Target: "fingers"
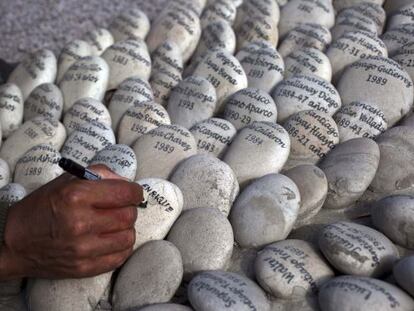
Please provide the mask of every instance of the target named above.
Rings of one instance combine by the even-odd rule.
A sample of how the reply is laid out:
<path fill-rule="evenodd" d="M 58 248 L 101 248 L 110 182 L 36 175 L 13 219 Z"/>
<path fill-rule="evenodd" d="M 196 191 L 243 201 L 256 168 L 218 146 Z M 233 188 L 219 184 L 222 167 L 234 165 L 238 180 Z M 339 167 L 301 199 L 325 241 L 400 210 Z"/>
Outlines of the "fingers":
<path fill-rule="evenodd" d="M 113 233 L 130 229 L 134 228 L 135 223 L 137 218 L 137 206 L 130 206 L 125 208 L 113 209 L 97 209 L 93 211 L 93 215 L 89 221 L 91 221 L 91 230 L 96 233 L 100 234 L 109 233 Z"/>
<path fill-rule="evenodd" d="M 102 179 L 116 179 L 125 180 L 129 180 L 117 174 L 110 169 L 105 165 L 101 164 L 96 164 L 98 165 L 93 165 L 88 167 L 90 170 L 102 177 Z"/>

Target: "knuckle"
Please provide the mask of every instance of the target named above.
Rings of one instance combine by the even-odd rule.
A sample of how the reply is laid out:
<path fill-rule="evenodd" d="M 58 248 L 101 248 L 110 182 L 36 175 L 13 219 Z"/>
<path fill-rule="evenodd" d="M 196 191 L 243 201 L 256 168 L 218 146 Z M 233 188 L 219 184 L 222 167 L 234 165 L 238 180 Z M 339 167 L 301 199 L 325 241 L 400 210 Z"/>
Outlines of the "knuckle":
<path fill-rule="evenodd" d="M 136 234 L 135 229 L 130 229 L 132 230 L 128 230 L 125 240 L 126 240 L 126 247 L 129 248 L 133 247 L 135 243 L 136 239 Z"/>
<path fill-rule="evenodd" d="M 84 258 L 88 257 L 89 253 L 89 248 L 86 244 L 82 243 L 78 243 L 74 248 L 74 253 L 77 258 Z"/>
<path fill-rule="evenodd" d="M 135 224 L 137 217 L 137 208 L 133 207 L 127 207 L 129 208 L 124 208 L 122 215 L 122 220 L 125 224 L 129 226 L 133 226 Z"/>
<path fill-rule="evenodd" d="M 78 187 L 73 185 L 73 186 L 64 187 L 61 194 L 63 200 L 64 200 L 71 206 L 77 206 L 82 204 L 85 194 L 83 190 Z"/>
<path fill-rule="evenodd" d="M 75 220 L 77 221 L 72 221 L 70 228 L 71 234 L 74 236 L 80 236 L 88 232 L 88 226 L 85 221 L 79 220 Z"/>
<path fill-rule="evenodd" d="M 80 260 L 78 260 L 74 262 L 74 271 L 77 275 L 82 276 L 87 275 L 89 272 L 90 268 L 88 264 L 84 261 Z"/>

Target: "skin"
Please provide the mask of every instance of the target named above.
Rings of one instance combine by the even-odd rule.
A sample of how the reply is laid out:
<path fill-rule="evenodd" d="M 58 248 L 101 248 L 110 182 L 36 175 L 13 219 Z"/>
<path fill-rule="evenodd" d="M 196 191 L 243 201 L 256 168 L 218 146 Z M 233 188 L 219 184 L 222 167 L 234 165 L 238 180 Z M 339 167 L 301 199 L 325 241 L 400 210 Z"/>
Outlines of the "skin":
<path fill-rule="evenodd" d="M 79 179 L 68 174 L 64 174 L 31 194 L 11 207 L 8 215 L 5 233 L 5 242 L 1 249 L 0 256 L 0 280 L 9 280 L 27 277 L 54 278 L 81 278 L 93 276 L 114 270 L 123 264 L 132 253 L 135 240 L 135 231 L 134 226 L 137 216 L 137 206 L 143 199 L 142 189 L 138 184 L 130 182 L 112 172 L 106 166 L 99 165 L 89 168 L 103 177 L 101 181 L 89 181 Z"/>

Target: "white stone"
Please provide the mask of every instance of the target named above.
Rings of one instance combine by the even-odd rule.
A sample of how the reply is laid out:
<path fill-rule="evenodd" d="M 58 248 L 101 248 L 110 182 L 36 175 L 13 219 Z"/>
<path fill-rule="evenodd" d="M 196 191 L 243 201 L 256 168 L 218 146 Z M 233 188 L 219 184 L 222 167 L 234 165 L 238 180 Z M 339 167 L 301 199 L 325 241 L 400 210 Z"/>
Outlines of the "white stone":
<path fill-rule="evenodd" d="M 395 0 L 391 1 L 387 0 L 384 4 L 385 9 L 388 14 L 392 14 L 393 13 L 399 9 L 407 5 L 412 3 L 412 0 Z"/>
<path fill-rule="evenodd" d="M 408 73 L 412 80 L 414 79 L 414 65 L 413 67 L 414 60 L 414 51 L 412 47 L 413 45 L 408 44 L 400 49 L 392 58 L 395 61 Z M 414 45 L 414 40 L 413 43 Z"/>
<path fill-rule="evenodd" d="M 391 16 L 390 17 L 387 23 L 387 26 L 389 29 L 396 28 L 402 25 L 406 24 L 410 24 L 414 23 L 414 4 L 410 4 L 412 5 L 407 5 L 401 8 L 397 11 Z"/>
<path fill-rule="evenodd" d="M 150 84 L 154 95 L 154 101 L 159 104 L 166 107 L 172 90 L 182 81 L 182 77 L 181 73 L 177 72 L 174 70 L 170 70 L 166 68 L 161 68 L 151 76 Z"/>
<path fill-rule="evenodd" d="M 79 39 L 75 39 L 66 45 L 62 50 L 59 56 L 58 61 L 58 68 L 56 82 L 59 84 L 67 70 L 77 61 L 84 57 L 92 55 L 92 49 L 91 45 L 87 42 Z"/>
<path fill-rule="evenodd" d="M 348 32 L 359 31 L 363 31 L 377 35 L 381 34 L 377 30 L 377 25 L 374 20 L 365 15 L 359 11 L 356 15 L 355 11 L 350 10 L 348 9 L 343 10 L 336 16 L 335 25 L 332 29 L 331 32 L 334 42 Z M 354 7 L 349 8 L 354 10 Z"/>
<path fill-rule="evenodd" d="M 338 12 L 342 10 L 347 8 L 352 7 L 361 3 L 361 1 L 359 0 L 332 0 L 333 4 L 336 11 Z M 386 1 L 384 0 L 364 0 L 364 2 L 369 3 L 377 4 L 381 5 Z"/>
<path fill-rule="evenodd" d="M 7 138 L 10 134 L 16 130 L 21 126 L 23 119 L 23 112 L 24 108 L 23 95 L 21 91 L 17 85 L 12 83 L 6 83 L 0 86 L 0 115 L 1 133 L 3 138 Z"/>
<path fill-rule="evenodd" d="M 238 9 L 238 10 L 234 27 L 238 31 L 241 26 L 247 21 L 251 18 L 256 18 L 258 17 L 270 19 L 273 23 L 277 25 L 279 21 L 280 17 L 280 12 L 279 7 L 276 1 L 262 0 L 245 0 Z"/>
<path fill-rule="evenodd" d="M 150 29 L 150 22 L 146 14 L 142 11 L 136 8 L 128 8 L 114 19 L 110 25 L 109 30 L 113 36 L 115 42 L 130 39 L 145 39 Z"/>
<path fill-rule="evenodd" d="M 370 2 L 364 1 L 347 8 L 345 10 L 348 14 L 352 14 L 353 16 L 360 17 L 368 18 L 374 21 L 376 25 L 377 29 L 377 34 L 381 34 L 385 25 L 386 19 L 386 13 L 384 9 L 381 4 Z M 391 1 L 386 1 L 389 2 Z"/>
<path fill-rule="evenodd" d="M 383 34 L 381 38 L 386 46 L 388 50 L 388 54 L 391 56 L 395 54 L 401 48 L 405 45 L 413 41 L 414 41 L 414 24 L 405 24 L 395 28 L 389 29 Z"/>
<path fill-rule="evenodd" d="M 164 304 L 152 304 L 144 307 L 139 310 L 141 311 L 191 311 L 193 310 L 189 307 L 183 305 L 168 303 Z"/>
<path fill-rule="evenodd" d="M 233 0 L 215 0 L 206 6 L 206 7 L 201 17 L 201 24 L 203 29 L 207 27 L 208 25 L 217 21 L 223 20 L 231 25 L 233 24 L 236 17 L 237 11 L 237 6 Z"/>
<path fill-rule="evenodd" d="M 175 41 L 170 40 L 166 40 L 164 43 L 158 46 L 151 55 L 152 61 L 152 71 L 153 73 L 158 71 L 162 68 L 166 69 L 170 71 L 176 71 L 176 73 L 183 73 L 183 61 L 180 48 Z"/>
<path fill-rule="evenodd" d="M 407 257 L 403 259 L 395 265 L 393 271 L 393 275 L 397 282 L 399 286 L 405 290 L 409 293 L 414 297 L 414 282 L 413 284 L 414 276 L 414 258 L 412 255 L 411 257 Z"/>
<path fill-rule="evenodd" d="M 5 186 L 1 188 L 0 189 L 0 202 L 15 203 L 21 200 L 25 197 L 27 193 L 24 187 L 21 185 L 17 183 L 10 183 Z"/>
<path fill-rule="evenodd" d="M 114 44 L 114 38 L 111 33 L 107 29 L 103 28 L 98 28 L 88 32 L 83 36 L 83 40 L 84 40 L 90 44 L 91 48 L 91 54 L 96 56 L 100 56 L 107 48 L 113 44 Z"/>
<path fill-rule="evenodd" d="M 9 166 L 5 160 L 1 159 L 0 160 L 0 188 L 1 188 L 8 184 L 11 180 L 10 170 Z"/>
<path fill-rule="evenodd" d="M 63 109 L 63 96 L 61 90 L 54 84 L 50 83 L 46 83 L 40 85 L 33 90 L 25 102 L 24 107 L 24 120 L 26 121 L 34 118 L 40 116 L 42 116 L 58 120 L 61 118 Z"/>

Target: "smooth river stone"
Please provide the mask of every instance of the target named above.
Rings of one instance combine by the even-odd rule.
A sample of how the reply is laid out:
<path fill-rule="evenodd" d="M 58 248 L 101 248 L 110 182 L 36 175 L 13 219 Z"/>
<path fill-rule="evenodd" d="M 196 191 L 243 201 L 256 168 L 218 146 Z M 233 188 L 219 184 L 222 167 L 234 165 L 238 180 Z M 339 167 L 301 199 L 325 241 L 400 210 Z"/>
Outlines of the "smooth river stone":
<path fill-rule="evenodd" d="M 393 265 L 399 256 L 396 248 L 392 242 L 384 235 L 378 231 L 366 226 L 350 222 L 343 222 L 328 224 L 322 231 L 319 236 L 319 246 L 324 255 L 337 270 L 345 274 L 377 277 L 382 276 L 388 273 L 392 270 Z"/>
<path fill-rule="evenodd" d="M 270 311 L 270 304 L 265 294 L 259 286 L 249 279 L 235 273 L 220 271 L 207 271 L 199 274 L 191 280 L 188 291 L 188 295 L 192 306 L 197 310 L 202 311 L 214 311 L 218 310 L 235 311 L 248 311 L 253 310 Z"/>
<path fill-rule="evenodd" d="M 291 30 L 303 22 L 313 23 L 330 28 L 334 25 L 335 16 L 333 7 L 331 1 L 321 0 L 290 0 L 281 10 L 281 15 L 279 25 L 280 36 L 283 37 Z"/>
<path fill-rule="evenodd" d="M 249 125 L 254 122 L 271 122 L 276 123 L 277 117 L 277 110 L 276 105 L 271 96 L 267 92 L 254 88 L 246 88 L 235 93 L 226 100 L 223 114 L 225 119 L 231 122 L 237 130 Z"/>
<path fill-rule="evenodd" d="M 115 282 L 112 299 L 114 311 L 128 310 L 144 306 L 150 304 L 167 302 L 173 297 L 181 282 L 183 275 L 183 262 L 179 250 L 170 242 L 161 240 L 148 242 L 135 251 L 121 269 Z"/>
<path fill-rule="evenodd" d="M 395 28 L 387 30 L 382 36 L 381 38 L 386 46 L 388 50 L 388 54 L 391 56 L 398 52 L 399 49 L 410 42 L 414 41 L 414 23 L 412 24 L 405 24 Z"/>
<path fill-rule="evenodd" d="M 255 122 L 238 132 L 223 158 L 223 161 L 227 163 L 234 171 L 241 187 L 245 186 L 252 180 L 268 174 L 277 173 L 283 168 L 288 158 L 291 147 L 291 143 L 288 134 L 284 128 L 276 123 L 264 122 Z"/>
<path fill-rule="evenodd" d="M 84 123 L 69 135 L 61 150 L 61 156 L 70 159 L 84 166 L 87 166 L 97 153 L 109 145 L 115 144 L 115 136 L 110 126 L 94 121 Z"/>
<path fill-rule="evenodd" d="M 17 162 L 28 150 L 37 145 L 42 144 L 48 144 L 57 150 L 59 150 L 65 141 L 66 135 L 65 126 L 56 120 L 40 117 L 35 118 L 26 122 L 7 139 L 3 144 L 0 151 L 0 158 L 4 159 L 9 164 L 10 170 L 13 173 Z"/>
<path fill-rule="evenodd" d="M 215 156 L 221 158 L 227 150 L 237 132 L 236 128 L 228 121 L 223 119 L 217 118 L 212 118 L 197 124 L 190 129 L 190 131 L 193 135 L 196 141 L 197 145 L 197 152 L 200 154 L 210 154 Z"/>
<path fill-rule="evenodd" d="M 235 24 L 235 29 L 238 30 L 248 19 L 252 17 L 256 18 L 258 16 L 265 18 L 269 18 L 277 25 L 279 21 L 280 17 L 280 12 L 279 7 L 276 1 L 266 0 L 245 0 L 239 8 L 237 14 Z"/>
<path fill-rule="evenodd" d="M 63 169 L 58 164 L 61 157 L 59 151 L 47 144 L 39 144 L 28 151 L 20 158 L 16 165 L 13 181 L 20 184 L 25 187 L 27 193 L 30 193 L 63 174 Z"/>
<path fill-rule="evenodd" d="M 387 49 L 384 43 L 374 34 L 364 31 L 358 31 L 348 32 L 333 42 L 328 49 L 326 53 L 332 65 L 333 81 L 338 81 L 347 67 L 361 59 L 364 59 L 370 56 L 380 56 L 387 57 L 388 55 Z"/>
<path fill-rule="evenodd" d="M 301 199 L 298 187 L 290 178 L 280 174 L 270 174 L 256 180 L 244 189 L 238 197 L 231 210 L 230 219 L 234 232 L 236 242 L 242 247 L 248 248 L 253 247 L 261 247 L 270 243 L 286 239 L 293 227 L 299 212 Z"/>
<path fill-rule="evenodd" d="M 291 168 L 301 164 L 315 164 L 321 159 L 339 143 L 339 135 L 337 126 L 334 120 L 329 115 L 313 110 L 305 110 L 291 116 L 284 125 L 285 128 L 289 134 L 291 142 L 291 151 L 285 169 Z"/>
<path fill-rule="evenodd" d="M 136 8 L 129 8 L 124 11 L 113 20 L 109 27 L 109 30 L 113 36 L 115 42 L 121 41 L 129 39 L 140 39 L 145 40 L 146 37 L 150 29 L 150 22 L 146 14 L 142 11 Z"/>
<path fill-rule="evenodd" d="M 299 165 L 283 173 L 283 174 L 291 179 L 297 186 L 300 193 L 301 201 L 299 213 L 294 227 L 299 227 L 305 224 L 320 211 L 326 199 L 328 192 L 328 182 L 326 176 L 322 170 L 316 166 L 312 165 Z"/>
<path fill-rule="evenodd" d="M 358 30 L 366 32 L 377 35 L 381 34 L 377 30 L 377 25 L 374 20 L 364 15 L 358 11 L 357 15 L 354 11 L 346 9 L 340 12 L 336 17 L 335 24 L 331 31 L 334 42 L 345 34 L 345 33 L 350 32 L 358 31 Z"/>
<path fill-rule="evenodd" d="M 247 76 L 249 87 L 257 88 L 265 91 L 269 93 L 279 82 L 283 80 L 283 76 L 285 68 L 284 61 L 275 48 L 265 41 L 256 41 L 247 45 L 246 45 L 240 50 L 236 56 L 243 68 Z"/>
<path fill-rule="evenodd" d="M 164 124 L 168 125 L 171 124 L 170 118 L 165 108 L 158 104 L 153 102 L 147 102 L 141 103 L 137 102 L 127 110 L 120 121 L 117 133 L 118 143 L 124 144 L 130 146 L 140 137 L 146 133 Z"/>
<path fill-rule="evenodd" d="M 152 74 L 151 78 L 150 83 L 154 96 L 154 101 L 162 106 L 166 107 L 171 93 L 174 88 L 182 81 L 182 77 L 181 73 L 180 73 L 175 70 L 165 68 L 161 68 Z"/>
<path fill-rule="evenodd" d="M 0 131 L 1 133 L 0 138 L 7 138 L 10 134 L 16 130 L 21 126 L 23 119 L 23 112 L 24 108 L 23 95 L 21 91 L 17 85 L 13 83 L 7 83 L 0 85 L 0 121 L 1 127 Z"/>
<path fill-rule="evenodd" d="M 152 304 L 139 309 L 139 311 L 191 311 L 193 310 L 189 307 L 183 305 L 177 304 L 173 304 L 168 303 L 164 304 Z"/>
<path fill-rule="evenodd" d="M 34 53 L 26 56 L 17 66 L 10 75 L 7 82 L 15 84 L 20 88 L 24 100 L 26 100 L 30 93 L 39 85 L 45 83 L 52 83 L 55 81 L 57 73 L 57 61 L 55 56 L 52 51 L 45 49 L 41 49 Z"/>
<path fill-rule="evenodd" d="M 217 21 L 224 21 L 231 25 L 233 24 L 236 17 L 237 11 L 236 3 L 232 0 L 215 0 L 210 2 L 212 3 L 207 5 L 202 15 L 200 20 L 202 28 L 205 29 L 208 25 Z"/>
<path fill-rule="evenodd" d="M 388 126 L 391 127 L 410 111 L 412 107 L 414 98 L 414 91 L 413 82 L 410 77 L 397 62 L 387 58 L 376 56 L 361 60 L 353 64 L 347 68 L 338 83 L 338 90 L 344 106 L 354 101 L 370 102 L 374 103 L 383 111 L 388 122 Z M 392 101 L 392 105 L 388 104 Z"/>
<path fill-rule="evenodd" d="M 390 15 L 401 8 L 410 4 L 412 4 L 412 0 L 394 0 L 390 1 L 388 0 L 384 2 L 384 7 L 387 13 L 388 14 Z"/>
<path fill-rule="evenodd" d="M 215 208 L 198 208 L 185 211 L 177 220 L 174 224 L 169 233 L 167 239 L 175 245 L 179 250 L 182 256 L 184 268 L 184 279 L 190 279 L 196 274 L 202 271 L 224 269 L 228 263 L 232 255 L 234 239 L 232 227 L 225 215 Z"/>
<path fill-rule="evenodd" d="M 400 287 L 404 289 L 414 297 L 414 256 L 410 256 L 403 259 L 395 265 L 393 271 L 393 275 L 397 282 Z"/>
<path fill-rule="evenodd" d="M 204 78 L 195 76 L 189 76 L 178 84 L 171 92 L 168 103 L 168 113 L 171 119 L 172 123 L 175 123 L 189 129 L 194 125 L 211 117 L 212 117 L 215 111 L 217 99 L 216 91 L 213 85 Z"/>
<path fill-rule="evenodd" d="M 388 127 L 387 121 L 384 114 L 375 104 L 356 101 L 341 107 L 337 113 L 333 117 L 338 126 L 340 142 L 344 142 L 354 138 L 369 138 L 374 139 L 379 135 L 386 131 Z"/>
<path fill-rule="evenodd" d="M 17 183 L 10 183 L 5 186 L 1 188 L 0 189 L 0 202 L 6 202 L 10 204 L 15 203 L 23 199 L 27 194 L 26 189 L 21 185 Z"/>
<path fill-rule="evenodd" d="M 11 181 L 11 177 L 10 170 L 9 166 L 5 160 L 1 159 L 0 160 L 0 188 L 5 186 L 6 185 Z"/>
<path fill-rule="evenodd" d="M 272 96 L 276 104 L 278 113 L 278 122 L 283 123 L 287 121 L 287 119 L 297 113 L 311 109 L 318 111 L 318 113 L 323 113 L 332 116 L 342 106 L 341 98 L 335 87 L 329 82 L 320 77 L 313 75 L 297 75 L 283 81 L 277 85 L 272 94 Z"/>
<path fill-rule="evenodd" d="M 228 216 L 231 208 L 239 192 L 239 185 L 233 171 L 229 166 L 212 155 L 202 154 L 195 155 L 181 162 L 170 178 L 171 182 L 178 186 L 183 193 L 184 201 L 183 210 L 198 208 L 216 208 L 221 211 L 224 215 Z"/>
<path fill-rule="evenodd" d="M 342 311 L 365 311 L 369 310 L 386 311 L 409 311 L 414 309 L 414 300 L 402 290 L 395 286 L 383 281 L 366 277 L 346 276 L 340 276 L 326 283 L 322 288 L 319 295 L 319 302 L 322 311 L 337 311 L 339 305 Z"/>
<path fill-rule="evenodd" d="M 154 72 L 158 71 L 163 68 L 170 70 L 174 70 L 178 73 L 182 73 L 183 69 L 183 61 L 180 48 L 173 40 L 167 40 L 162 44 L 151 54 L 152 62 L 152 71 Z"/>
<path fill-rule="evenodd" d="M 146 81 L 138 77 L 131 77 L 122 82 L 117 89 L 112 97 L 108 107 L 111 116 L 112 122 L 112 127 L 114 131 L 118 129 L 119 122 L 120 122 L 122 117 L 129 108 L 134 106 L 135 103 L 153 102 L 154 96 L 150 84 Z"/>
<path fill-rule="evenodd" d="M 321 51 L 315 48 L 305 48 L 293 52 L 284 59 L 285 63 L 285 77 L 288 78 L 298 74 L 307 75 L 312 74 L 320 77 L 328 81 L 331 81 L 332 75 L 332 69 L 330 61 L 328 57 Z"/>
<path fill-rule="evenodd" d="M 81 59 L 73 64 L 66 72 L 59 86 L 63 94 L 64 102 L 64 112 L 68 111 L 71 106 L 78 100 L 87 97 L 93 98 L 99 101 L 103 100 L 108 83 L 109 77 L 109 67 L 105 60 L 97 56 L 90 56 Z"/>
<path fill-rule="evenodd" d="M 396 28 L 402 25 L 407 24 L 413 24 L 414 22 L 414 4 L 410 4 L 412 5 L 407 5 L 401 8 L 397 11 L 392 14 L 387 22 L 387 26 L 389 29 Z"/>
<path fill-rule="evenodd" d="M 318 24 L 310 23 L 304 23 L 298 25 L 287 33 L 285 37 L 281 42 L 278 48 L 280 54 L 284 59 L 291 53 L 300 49 L 310 47 L 318 49 L 324 51 L 331 42 L 332 41 L 332 37 L 329 29 L 324 26 Z"/>
<path fill-rule="evenodd" d="M 181 213 L 183 208 L 183 195 L 180 189 L 172 183 L 166 180 L 154 178 L 152 178 L 135 181 L 143 187 L 144 193 L 144 201 L 147 202 L 147 208 L 144 209 L 138 208 L 138 216 L 135 224 L 136 236 L 135 249 L 149 241 L 156 240 L 161 240 L 165 238 L 173 225 Z"/>
<path fill-rule="evenodd" d="M 114 172 L 119 175 L 129 180 L 134 181 L 136 173 L 137 166 L 137 162 L 135 154 L 132 149 L 128 146 L 120 144 L 114 144 L 106 147 L 97 153 L 91 161 L 90 165 L 99 164 L 103 164 L 110 168 Z"/>
<path fill-rule="evenodd" d="M 371 211 L 372 221 L 375 227 L 377 228 L 394 242 L 406 248 L 414 249 L 414 196 L 395 195 L 397 196 L 390 196 L 372 204 Z"/>
<path fill-rule="evenodd" d="M 104 294 L 111 281 L 112 272 L 110 272 L 93 277 L 78 279 L 33 279 L 29 280 L 27 295 L 27 300 L 30 310 L 35 311 L 53 310 L 66 311 L 78 310 L 89 311 L 93 311 L 98 304 L 99 300 Z"/>
<path fill-rule="evenodd" d="M 381 34 L 385 25 L 386 19 L 386 13 L 384 9 L 381 4 L 363 1 L 352 6 L 347 8 L 346 11 L 349 14 L 359 17 L 369 18 L 369 19 L 373 20 L 376 25 L 377 29 L 377 34 Z"/>
<path fill-rule="evenodd" d="M 91 121 L 96 121 L 110 127 L 111 125 L 111 117 L 107 108 L 99 101 L 95 99 L 91 98 L 82 98 L 74 103 L 74 104 L 65 114 L 63 120 L 68 136 L 69 135 L 83 124 L 93 122 Z"/>
<path fill-rule="evenodd" d="M 161 125 L 138 138 L 133 146 L 139 164 L 136 178 L 139 179 L 153 177 L 167 179 L 178 163 L 187 158 L 197 153 L 197 148 L 195 140 L 192 134 L 186 129 L 178 125 Z"/>
<path fill-rule="evenodd" d="M 359 0 L 333 0 L 333 5 L 336 11 L 339 12 L 344 9 L 346 9 L 350 7 L 352 7 L 361 3 L 361 1 Z M 384 0 L 364 0 L 364 2 L 369 3 L 377 4 L 381 5 L 386 1 Z"/>
<path fill-rule="evenodd" d="M 411 48 L 412 49 L 408 51 L 404 51 L 404 46 L 397 54 L 392 57 L 392 59 L 396 61 L 410 76 L 413 81 L 414 78 L 414 51 L 411 46 Z M 412 42 L 414 45 L 414 41 Z M 413 46 L 412 44 L 410 45 Z"/>
<path fill-rule="evenodd" d="M 88 32 L 83 36 L 83 40 L 84 40 L 90 44 L 91 48 L 91 54 L 97 56 L 99 56 L 104 53 L 105 50 L 113 44 L 114 44 L 114 38 L 111 33 L 107 29 L 103 28 L 97 28 L 99 29 L 95 29 Z"/>
<path fill-rule="evenodd" d="M 59 56 L 58 61 L 58 68 L 56 82 L 59 84 L 67 70 L 77 61 L 84 57 L 92 55 L 92 50 L 91 46 L 87 41 L 75 39 L 66 45 L 62 50 Z"/>
<path fill-rule="evenodd" d="M 299 298 L 312 295 L 317 295 L 321 285 L 333 277 L 334 273 L 317 248 L 308 242 L 300 240 L 286 240 L 271 244 L 259 251 L 255 261 L 255 265 L 256 277 L 262 288 L 275 297 L 279 298 L 290 299 Z"/>
<path fill-rule="evenodd" d="M 46 83 L 40 85 L 33 90 L 25 102 L 24 107 L 24 120 L 26 121 L 34 118 L 40 116 L 42 116 L 58 120 L 61 118 L 63 109 L 63 96 L 61 90 L 54 84 L 50 83 Z"/>
<path fill-rule="evenodd" d="M 225 100 L 231 95 L 240 90 L 248 86 L 248 82 L 247 77 L 240 62 L 232 55 L 226 51 L 221 49 L 217 49 L 209 52 L 202 60 L 193 73 L 194 76 L 200 76 L 205 78 L 216 88 L 217 98 L 217 106 L 216 111 L 221 111 Z"/>
<path fill-rule="evenodd" d="M 149 80 L 151 72 L 151 59 L 145 42 L 141 39 L 129 39 L 129 40 L 117 42 L 111 46 L 102 54 L 102 58 L 108 63 L 110 75 L 107 89 L 108 90 L 116 89 L 125 79 L 132 77 L 139 77 L 145 80 Z"/>

